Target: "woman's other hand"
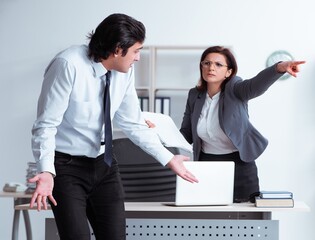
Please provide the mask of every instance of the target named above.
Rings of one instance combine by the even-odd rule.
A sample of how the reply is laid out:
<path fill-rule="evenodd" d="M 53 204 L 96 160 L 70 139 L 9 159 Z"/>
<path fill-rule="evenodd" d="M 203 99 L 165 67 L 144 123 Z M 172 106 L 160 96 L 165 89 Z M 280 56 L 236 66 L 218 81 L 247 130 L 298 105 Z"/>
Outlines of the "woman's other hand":
<path fill-rule="evenodd" d="M 147 127 L 152 128 L 156 127 L 154 123 L 153 123 L 149 120 L 145 120 L 145 123 L 149 126 Z"/>

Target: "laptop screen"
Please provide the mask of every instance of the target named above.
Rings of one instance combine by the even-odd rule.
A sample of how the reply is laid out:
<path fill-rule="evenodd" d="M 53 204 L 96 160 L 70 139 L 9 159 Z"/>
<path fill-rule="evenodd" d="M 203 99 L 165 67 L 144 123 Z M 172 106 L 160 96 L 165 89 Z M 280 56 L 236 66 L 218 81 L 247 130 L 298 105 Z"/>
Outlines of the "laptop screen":
<path fill-rule="evenodd" d="M 234 162 L 230 161 L 188 161 L 184 163 L 185 167 L 198 179 L 199 183 L 191 183 L 177 176 L 176 181 L 176 198 L 175 205 L 179 206 L 210 205 L 228 205 L 233 203 L 234 175 L 234 170 L 235 166 Z"/>

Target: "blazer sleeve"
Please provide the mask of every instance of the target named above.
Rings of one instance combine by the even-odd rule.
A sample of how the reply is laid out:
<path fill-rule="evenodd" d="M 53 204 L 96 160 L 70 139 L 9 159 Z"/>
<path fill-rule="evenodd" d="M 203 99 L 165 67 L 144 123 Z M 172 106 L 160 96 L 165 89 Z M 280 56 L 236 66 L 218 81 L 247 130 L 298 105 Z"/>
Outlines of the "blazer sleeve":
<path fill-rule="evenodd" d="M 269 87 L 283 75 L 283 73 L 278 73 L 276 69 L 276 64 L 272 66 L 265 69 L 258 73 L 255 77 L 241 81 L 241 79 L 235 80 L 237 81 L 231 81 L 235 84 L 232 87 L 234 93 L 237 97 L 243 101 L 246 101 L 259 96 L 263 94 Z"/>

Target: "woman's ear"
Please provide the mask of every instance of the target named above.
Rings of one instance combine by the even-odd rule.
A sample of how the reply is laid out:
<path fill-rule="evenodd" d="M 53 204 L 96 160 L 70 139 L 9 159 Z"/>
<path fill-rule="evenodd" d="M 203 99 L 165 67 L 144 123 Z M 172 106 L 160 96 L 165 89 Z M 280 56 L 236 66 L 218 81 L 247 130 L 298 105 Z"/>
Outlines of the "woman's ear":
<path fill-rule="evenodd" d="M 230 70 L 227 70 L 225 77 L 227 78 L 230 77 L 231 73 L 232 75 L 232 69 L 228 69 Z"/>

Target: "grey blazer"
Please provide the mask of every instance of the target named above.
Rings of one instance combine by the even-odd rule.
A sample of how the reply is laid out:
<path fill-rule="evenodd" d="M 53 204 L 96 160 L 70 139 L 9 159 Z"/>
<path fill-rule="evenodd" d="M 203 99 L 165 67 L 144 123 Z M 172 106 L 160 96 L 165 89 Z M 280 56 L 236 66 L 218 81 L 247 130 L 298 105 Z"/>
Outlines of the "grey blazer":
<path fill-rule="evenodd" d="M 222 129 L 239 151 L 241 160 L 245 162 L 251 162 L 258 158 L 263 152 L 267 146 L 268 140 L 262 136 L 250 122 L 248 112 L 248 101 L 251 99 L 261 95 L 283 74 L 276 71 L 276 64 L 262 71 L 256 76 L 250 79 L 244 81 L 239 77 L 236 76 L 226 83 L 224 90 L 221 91 L 219 102 L 219 122 Z M 201 140 L 197 134 L 197 125 L 200 114 L 206 98 L 206 91 L 202 92 L 196 88 L 192 88 L 189 92 L 184 115 L 180 131 L 188 142 L 193 144 L 194 160 L 199 160 L 199 157 L 201 149 Z"/>

